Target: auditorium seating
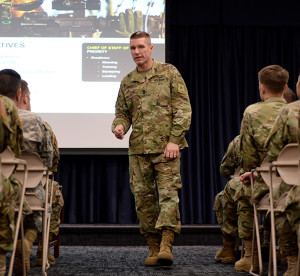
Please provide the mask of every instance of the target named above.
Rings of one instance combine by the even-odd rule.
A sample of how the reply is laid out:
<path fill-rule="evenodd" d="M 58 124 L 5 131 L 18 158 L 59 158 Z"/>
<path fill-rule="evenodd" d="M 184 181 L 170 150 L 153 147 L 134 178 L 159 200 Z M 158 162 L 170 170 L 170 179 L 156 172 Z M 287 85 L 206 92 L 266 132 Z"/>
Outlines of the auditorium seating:
<path fill-rule="evenodd" d="M 253 257 L 252 260 L 252 266 L 250 272 L 253 275 L 262 275 L 263 271 L 260 244 L 259 226 L 258 217 L 258 212 L 265 213 L 270 211 L 271 221 L 271 236 L 270 245 L 269 268 L 269 275 L 271 272 L 271 267 L 273 264 L 273 275 L 277 275 L 276 243 L 275 224 L 274 212 L 283 212 L 285 200 L 287 193 L 281 195 L 279 199 L 276 200 L 276 204 L 274 203 L 273 190 L 277 186 L 283 181 L 289 185 L 297 185 L 299 182 L 298 170 L 299 164 L 299 155 L 298 144 L 289 144 L 284 147 L 280 153 L 276 161 L 269 163 L 266 158 L 262 163 L 261 166 L 251 171 L 251 180 L 252 192 L 254 189 L 253 173 L 256 171 L 260 173 L 264 181 L 269 187 L 270 193 L 263 197 L 257 204 L 253 204 L 254 212 L 254 222 L 252 246 L 252 257 L 256 240 L 257 244 L 259 263 L 259 274 L 257 274 L 252 271 L 253 263 Z"/>
<path fill-rule="evenodd" d="M 14 249 L 11 256 L 8 274 L 10 276 L 12 275 L 16 246 L 18 238 L 19 232 L 20 227 L 21 229 L 21 239 L 23 244 L 24 233 L 23 228 L 23 222 L 22 215 L 26 184 L 28 179 L 27 162 L 24 160 L 16 158 L 14 154 L 8 146 L 0 155 L 1 163 L 1 177 L 9 178 L 12 176 L 18 179 L 21 185 L 22 189 L 18 190 L 20 194 L 18 196 L 20 200 L 20 205 L 15 204 L 14 209 L 18 214 L 16 222 L 13 243 L 13 247 Z M 25 262 L 23 257 L 23 269 L 25 272 Z M 23 255 L 24 257 L 24 250 Z"/>
<path fill-rule="evenodd" d="M 45 270 L 49 268 L 48 259 L 48 248 L 49 232 L 51 212 L 52 198 L 52 193 L 53 189 L 51 184 L 50 196 L 48 196 L 49 182 L 49 178 L 51 177 L 53 182 L 53 174 L 49 172 L 48 168 L 44 166 L 42 160 L 38 154 L 33 152 L 34 153 L 22 153 L 20 158 L 25 160 L 27 162 L 28 170 L 28 180 L 25 188 L 35 188 L 41 181 L 46 192 L 45 193 L 46 197 L 44 202 L 33 193 L 27 190 L 25 193 L 26 198 L 30 206 L 33 211 L 38 211 L 42 212 L 43 220 L 42 238 L 43 244 L 43 252 L 42 271 L 43 275 L 47 275 Z"/>

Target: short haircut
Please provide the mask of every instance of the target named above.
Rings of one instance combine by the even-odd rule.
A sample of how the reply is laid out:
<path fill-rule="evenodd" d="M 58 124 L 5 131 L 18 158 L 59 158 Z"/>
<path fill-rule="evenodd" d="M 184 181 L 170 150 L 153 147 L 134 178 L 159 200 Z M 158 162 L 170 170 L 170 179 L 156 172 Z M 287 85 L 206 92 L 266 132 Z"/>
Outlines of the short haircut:
<path fill-rule="evenodd" d="M 25 80 L 21 80 L 21 97 L 22 97 L 26 94 L 27 94 L 29 90 L 28 85 L 28 84 Z"/>
<path fill-rule="evenodd" d="M 286 92 L 283 94 L 283 98 L 285 99 L 287 103 L 291 103 L 291 102 L 295 101 L 296 97 L 295 92 L 294 94 L 293 90 L 288 87 Z"/>
<path fill-rule="evenodd" d="M 15 71 L 11 69 L 5 69 L 0 71 L 0 94 L 1 94 L 10 98 L 13 99 L 16 97 L 17 90 L 20 88 L 21 88 L 21 76 Z"/>
<path fill-rule="evenodd" d="M 130 36 L 130 40 L 135 39 L 141 38 L 145 38 L 145 42 L 146 41 L 148 45 L 151 45 L 151 39 L 150 35 L 146 32 L 140 31 L 138 31 L 134 33 Z"/>
<path fill-rule="evenodd" d="M 284 91 L 285 85 L 287 85 L 289 77 L 289 74 L 287 70 L 278 65 L 271 65 L 266 67 L 265 67 L 259 71 L 258 76 L 259 82 L 265 86 L 270 92 L 276 94 Z"/>

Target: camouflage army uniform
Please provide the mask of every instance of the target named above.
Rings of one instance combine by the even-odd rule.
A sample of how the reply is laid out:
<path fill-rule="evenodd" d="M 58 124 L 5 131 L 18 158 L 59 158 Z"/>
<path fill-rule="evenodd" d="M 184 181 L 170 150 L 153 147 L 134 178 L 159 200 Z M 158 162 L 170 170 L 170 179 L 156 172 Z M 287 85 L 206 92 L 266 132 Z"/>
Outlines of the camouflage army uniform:
<path fill-rule="evenodd" d="M 0 0 L 0 19 L 1 21 L 10 20 L 12 15 L 11 12 L 12 4 L 12 0 Z"/>
<path fill-rule="evenodd" d="M 1 177 L 0 182 L 0 249 L 4 251 L 13 251 L 13 237 L 15 229 L 13 203 L 17 200 L 16 195 L 19 189 L 18 183 L 13 182 L 13 178 L 7 179 Z M 0 153 L 8 146 L 13 150 L 16 155 L 20 155 L 23 145 L 22 126 L 19 117 L 17 109 L 13 101 L 6 97 L 0 94 Z M 32 212 L 29 208 L 28 212 Z"/>
<path fill-rule="evenodd" d="M 241 126 L 241 151 L 242 157 L 241 166 L 244 171 L 250 171 L 260 165 L 266 156 L 267 152 L 264 146 L 268 136 L 274 124 L 276 118 L 282 108 L 286 105 L 286 101 L 280 97 L 271 97 L 266 100 L 249 106 L 245 110 Z M 253 196 L 251 199 L 251 187 L 247 187 L 243 185 L 237 190 L 235 198 L 238 202 L 238 213 L 239 217 L 238 228 L 240 238 L 246 239 L 247 240 L 252 239 L 253 221 L 253 208 L 251 202 L 252 200 L 257 201 L 268 192 L 268 187 L 259 175 L 255 181 L 254 186 Z"/>
<path fill-rule="evenodd" d="M 221 162 L 220 171 L 221 175 L 225 177 L 228 181 L 223 191 L 216 195 L 215 200 L 214 209 L 216 212 L 217 219 L 219 224 L 220 224 L 223 235 L 227 235 L 233 237 L 237 237 L 237 202 L 234 201 L 234 197 L 236 189 L 241 183 L 239 177 L 231 178 L 234 174 L 236 169 L 240 166 L 240 137 L 239 135 L 234 138 L 229 145 L 226 153 L 223 158 Z"/>
<path fill-rule="evenodd" d="M 37 152 L 43 160 L 44 166 L 48 167 L 48 168 L 52 167 L 53 151 L 50 134 L 43 122 L 41 118 L 35 113 L 25 110 L 19 110 L 19 114 L 22 122 L 23 127 L 24 147 L 24 152 Z M 33 214 L 25 217 L 24 224 L 24 228 L 34 229 L 41 233 L 42 228 L 42 217 L 40 212 L 33 212 Z M 31 190 L 32 192 L 36 193 L 39 198 L 45 200 L 45 191 L 41 182 L 37 187 Z"/>
<path fill-rule="evenodd" d="M 300 186 L 296 185 L 298 186 L 293 186 L 288 193 L 285 204 L 285 211 L 288 219 L 293 229 L 297 234 L 298 239 L 298 248 L 300 248 Z M 300 150 L 300 111 L 299 109 L 298 116 L 298 129 L 297 133 L 298 133 L 297 139 L 299 146 L 299 152 Z"/>
<path fill-rule="evenodd" d="M 62 192 L 61 192 L 59 183 L 55 181 L 54 182 L 53 191 L 52 206 L 52 210 L 50 224 L 50 230 L 49 228 L 50 235 L 54 236 L 58 235 L 59 230 L 59 226 L 61 222 L 60 219 L 61 210 L 64 203 Z M 60 156 L 57 140 L 55 135 L 50 126 L 47 122 L 44 122 L 47 128 L 50 133 L 52 142 L 53 150 L 53 158 L 52 167 L 49 169 L 54 173 L 56 173 Z M 51 185 L 49 188 L 49 194 L 50 192 Z"/>
<path fill-rule="evenodd" d="M 300 100 L 287 105 L 281 112 L 277 118 L 266 143 L 266 147 L 268 150 L 268 160 L 271 162 L 277 159 L 279 154 L 286 144 L 298 142 L 298 123 L 300 107 Z M 297 247 L 297 240 L 296 233 L 292 231 L 292 227 L 288 220 L 285 213 L 275 213 L 275 221 L 276 231 L 279 239 L 280 251 L 283 256 L 288 256 L 297 255 L 298 252 Z M 299 203 L 299 194 L 297 194 L 297 186 L 291 190 L 291 189 L 293 187 L 282 182 L 279 187 L 279 189 L 274 189 L 274 198 L 276 199 L 285 192 L 292 190 L 287 197 L 287 214 L 293 225 L 296 219 L 294 210 L 299 211 L 297 208 L 293 209 L 293 205 L 297 207 Z"/>
<path fill-rule="evenodd" d="M 130 183 L 131 190 L 135 197 L 136 209 L 140 224 L 140 230 L 142 234 L 153 233 L 158 233 L 164 228 L 180 233 L 181 225 L 180 220 L 178 191 L 181 187 L 180 166 L 180 157 L 170 161 L 164 159 L 164 151 L 168 141 L 177 144 L 181 150 L 188 146 L 184 137 L 189 128 L 191 120 L 191 108 L 188 93 L 184 81 L 176 68 L 169 64 L 160 63 L 154 60 L 152 68 L 143 76 L 135 69 L 122 80 L 116 105 L 116 116 L 112 124 L 112 132 L 119 123 L 124 126 L 125 133 L 132 127 L 129 143 Z M 155 187 L 155 172 L 159 198 L 159 205 Z"/>

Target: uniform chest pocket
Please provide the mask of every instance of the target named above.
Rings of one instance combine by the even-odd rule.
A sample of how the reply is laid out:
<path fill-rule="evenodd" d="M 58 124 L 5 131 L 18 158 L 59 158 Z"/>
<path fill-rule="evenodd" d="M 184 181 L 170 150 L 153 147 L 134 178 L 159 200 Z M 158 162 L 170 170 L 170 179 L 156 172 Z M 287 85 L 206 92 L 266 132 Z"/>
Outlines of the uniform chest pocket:
<path fill-rule="evenodd" d="M 128 107 L 131 112 L 135 112 L 136 110 L 140 108 L 141 104 L 141 100 L 140 93 L 141 93 L 140 89 L 133 89 L 135 90 L 130 89 L 126 91 L 125 95 L 126 103 Z"/>

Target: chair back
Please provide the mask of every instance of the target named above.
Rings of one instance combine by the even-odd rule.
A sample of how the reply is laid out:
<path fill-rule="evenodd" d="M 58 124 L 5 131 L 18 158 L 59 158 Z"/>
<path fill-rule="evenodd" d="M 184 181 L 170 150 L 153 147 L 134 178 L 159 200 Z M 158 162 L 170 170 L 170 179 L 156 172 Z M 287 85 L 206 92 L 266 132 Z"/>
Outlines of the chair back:
<path fill-rule="evenodd" d="M 29 173 L 26 185 L 26 188 L 34 188 L 42 181 L 44 172 L 48 169 L 44 167 L 43 162 L 39 155 L 38 154 L 34 152 L 29 153 L 25 152 L 27 153 L 22 153 L 20 158 L 26 161 L 27 163 Z M 17 168 L 16 173 L 15 171 L 14 175 L 18 180 L 21 175 L 22 175 Z"/>
<path fill-rule="evenodd" d="M 278 164 L 277 169 L 278 172 L 284 182 L 285 183 L 289 185 L 300 185 L 299 182 L 299 160 L 300 156 L 299 147 L 297 143 L 293 143 L 286 145 L 280 153 L 275 164 Z"/>
<path fill-rule="evenodd" d="M 268 157 L 266 157 L 261 164 L 261 165 L 257 170 L 261 175 L 265 183 L 269 186 L 270 186 L 270 165 L 271 164 L 268 160 Z M 278 175 L 275 169 L 276 168 L 272 169 L 272 181 L 273 185 L 277 185 L 281 183 L 282 182 L 282 178 Z"/>
<path fill-rule="evenodd" d="M 10 147 L 8 147 L 0 154 L 1 164 L 1 173 L 5 178 L 9 178 L 12 174 L 15 168 L 16 164 L 15 160 L 15 156 Z"/>

